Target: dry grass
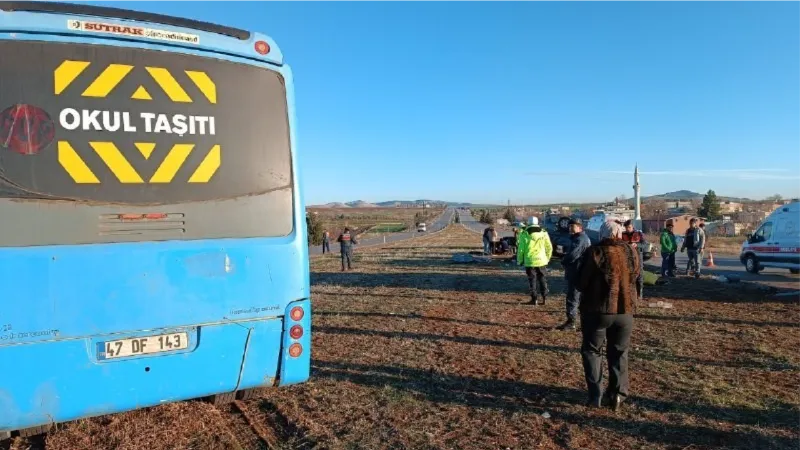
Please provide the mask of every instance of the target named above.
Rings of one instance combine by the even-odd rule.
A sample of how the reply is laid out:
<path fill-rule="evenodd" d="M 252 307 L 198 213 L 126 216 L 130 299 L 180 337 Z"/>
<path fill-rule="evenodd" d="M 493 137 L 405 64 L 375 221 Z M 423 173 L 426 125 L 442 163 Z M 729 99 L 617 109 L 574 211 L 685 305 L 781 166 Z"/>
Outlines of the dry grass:
<path fill-rule="evenodd" d="M 323 227 L 329 230 L 334 236 L 346 227 L 357 230 L 359 234 L 379 224 L 395 224 L 402 223 L 406 230 L 415 229 L 416 224 L 414 219 L 416 213 L 423 214 L 423 208 L 308 208 L 309 213 L 316 213 L 323 223 Z M 440 208 L 426 208 L 424 211 L 431 221 L 444 211 Z"/>
<path fill-rule="evenodd" d="M 672 284 L 647 290 L 648 300 L 662 299 L 675 304 L 672 310 L 641 309 L 638 314 L 630 363 L 632 399 L 620 413 L 584 408 L 585 390 L 579 352 L 579 333 L 552 330 L 564 319 L 563 295 L 555 294 L 545 307 L 524 307 L 526 281 L 522 271 L 499 260 L 487 265 L 453 265 L 448 258 L 453 252 L 479 249 L 481 237 L 456 225 L 444 232 L 415 241 L 416 247 L 406 242 L 358 252 L 355 272 L 340 273 L 337 259 L 325 256 L 312 260 L 314 313 L 312 381 L 300 386 L 265 391 L 262 398 L 245 402 L 254 419 L 273 429 L 283 448 L 358 449 L 519 449 L 542 448 L 621 449 L 682 449 L 686 448 L 797 449 L 798 443 L 800 340 L 797 303 L 779 302 L 762 291 L 718 284 L 710 280 L 677 279 Z M 66 425 L 46 439 L 47 449 L 128 448 L 165 449 L 214 448 L 263 448 L 264 444 L 233 412 L 198 402 L 186 402 Z M 551 271 L 553 293 L 563 292 L 562 272 Z"/>

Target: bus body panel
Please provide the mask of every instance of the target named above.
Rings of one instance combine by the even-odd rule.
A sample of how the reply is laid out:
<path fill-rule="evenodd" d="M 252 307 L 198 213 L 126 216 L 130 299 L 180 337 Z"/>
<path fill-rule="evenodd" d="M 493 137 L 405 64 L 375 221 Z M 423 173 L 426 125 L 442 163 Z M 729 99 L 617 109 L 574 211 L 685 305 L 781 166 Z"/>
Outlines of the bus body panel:
<path fill-rule="evenodd" d="M 68 339 L 161 328 L 280 316 L 289 302 L 309 297 L 302 272 L 285 261 L 296 260 L 300 253 L 297 244 L 272 245 L 267 237 L 236 240 L 175 241 L 73 246 L 50 246 L 0 249 L 0 281 L 3 286 L 4 308 L 0 325 L 8 330 L 0 336 L 0 346 L 57 339 Z"/>
<path fill-rule="evenodd" d="M 198 327 L 195 334 L 198 344 L 193 351 L 182 354 L 148 357 L 100 363 L 94 360 L 94 350 L 91 339 L 78 339 L 5 347 L 0 352 L 4 361 L 13 362 L 6 364 L 0 394 L 0 431 L 8 431 L 157 405 L 162 403 L 201 397 L 220 392 L 233 392 L 236 388 L 240 368 L 250 326 L 267 329 L 280 329 L 280 319 L 270 321 L 224 324 Z M 277 359 L 270 362 L 262 358 L 264 372 L 276 373 Z M 271 341 L 262 343 L 278 349 L 280 332 L 272 332 Z"/>
<path fill-rule="evenodd" d="M 99 17 L 0 11 L 0 39 L 93 44 L 167 51 L 247 64 L 276 71 L 285 79 L 292 180 L 292 232 L 286 236 L 220 239 L 192 239 L 0 248 L 0 281 L 4 285 L 2 317 L 0 321 L 0 355 L 10 373 L 0 381 L 0 431 L 8 431 L 122 411 L 252 387 L 291 384 L 308 380 L 310 369 L 310 336 L 311 310 L 305 206 L 297 162 L 293 77 L 274 41 L 256 32 L 246 41 L 185 28 Z M 186 350 L 109 360 L 99 358 L 104 341 L 169 333 L 183 331 L 191 338 Z M 137 25 L 199 35 L 199 45 L 180 44 L 95 33 L 74 32 L 66 29 L 67 21 L 75 19 L 122 25 Z M 265 57 L 252 51 L 255 41 L 266 41 L 272 49 Z M 298 305 L 305 309 L 300 322 L 290 321 L 289 310 Z M 289 328 L 298 323 L 305 329 L 298 341 L 288 335 Z M 302 344 L 303 354 L 294 358 L 287 354 L 291 343 Z M 242 220 L 234 215 L 220 220 Z"/>

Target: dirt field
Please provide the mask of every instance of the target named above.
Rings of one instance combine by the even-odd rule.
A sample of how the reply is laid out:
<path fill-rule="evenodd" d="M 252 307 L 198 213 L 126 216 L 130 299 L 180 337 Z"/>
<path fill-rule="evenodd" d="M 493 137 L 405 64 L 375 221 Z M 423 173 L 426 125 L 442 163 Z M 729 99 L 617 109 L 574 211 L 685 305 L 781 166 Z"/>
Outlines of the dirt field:
<path fill-rule="evenodd" d="M 262 397 L 218 409 L 203 402 L 186 402 L 65 425 L 45 440 L 33 442 L 33 448 L 62 449 L 236 449 L 240 448 L 395 449 L 668 449 L 797 449 L 799 440 L 800 388 L 800 308 L 795 301 L 778 301 L 763 290 L 720 284 L 711 280 L 679 279 L 667 286 L 647 288 L 648 301 L 661 299 L 673 303 L 672 310 L 641 308 L 638 313 L 630 361 L 632 398 L 619 413 L 582 407 L 586 396 L 579 352 L 579 333 L 552 330 L 565 319 L 562 272 L 551 270 L 553 294 L 545 307 L 524 306 L 526 281 L 522 270 L 498 261 L 483 266 L 450 264 L 452 252 L 479 249 L 480 236 L 455 225 L 447 231 L 415 241 L 416 248 L 405 242 L 358 252 L 355 272 L 341 274 L 336 258 L 323 257 L 312 260 L 314 313 L 312 381 L 303 385 L 262 392 Z M 29 448 L 30 442 L 17 440 L 13 448 Z"/>

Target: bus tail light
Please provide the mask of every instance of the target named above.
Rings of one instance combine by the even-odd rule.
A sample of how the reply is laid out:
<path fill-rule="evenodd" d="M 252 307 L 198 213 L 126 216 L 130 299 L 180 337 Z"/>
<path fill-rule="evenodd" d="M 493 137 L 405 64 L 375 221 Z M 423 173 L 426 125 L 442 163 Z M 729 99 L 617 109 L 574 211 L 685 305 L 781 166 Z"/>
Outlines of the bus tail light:
<path fill-rule="evenodd" d="M 293 308 L 292 308 L 290 312 L 290 318 L 295 321 L 300 321 L 304 316 L 304 311 L 301 307 L 297 306 Z"/>
<path fill-rule="evenodd" d="M 290 328 L 290 332 L 289 333 L 291 338 L 294 339 L 300 339 L 303 335 L 303 328 L 299 325 L 295 325 Z"/>
<path fill-rule="evenodd" d="M 290 356 L 294 358 L 295 358 L 299 357 L 302 353 L 303 350 L 301 345 L 299 343 L 295 343 L 290 346 L 288 351 Z"/>
<path fill-rule="evenodd" d="M 254 47 L 256 52 L 261 55 L 266 55 L 268 54 L 270 50 L 270 46 L 264 41 L 257 41 Z"/>

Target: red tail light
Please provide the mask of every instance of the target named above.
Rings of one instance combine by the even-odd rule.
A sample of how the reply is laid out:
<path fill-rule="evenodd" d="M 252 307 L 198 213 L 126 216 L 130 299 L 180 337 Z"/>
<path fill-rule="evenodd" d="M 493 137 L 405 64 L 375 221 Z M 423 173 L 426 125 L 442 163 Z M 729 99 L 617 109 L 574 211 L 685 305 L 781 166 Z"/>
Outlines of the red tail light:
<path fill-rule="evenodd" d="M 262 41 L 257 41 L 255 44 L 255 51 L 261 55 L 265 55 L 269 53 L 270 49 L 270 47 L 266 42 Z"/>
<path fill-rule="evenodd" d="M 289 331 L 290 336 L 294 339 L 300 339 L 303 335 L 303 328 L 299 325 L 295 325 L 290 328 L 290 333 Z"/>
<path fill-rule="evenodd" d="M 300 307 L 298 306 L 291 309 L 290 314 L 291 319 L 295 321 L 300 321 L 304 316 L 304 310 Z"/>
<path fill-rule="evenodd" d="M 299 343 L 295 343 L 290 346 L 288 351 L 290 356 L 294 358 L 295 358 L 299 357 L 302 353 L 303 350 L 301 345 Z"/>

